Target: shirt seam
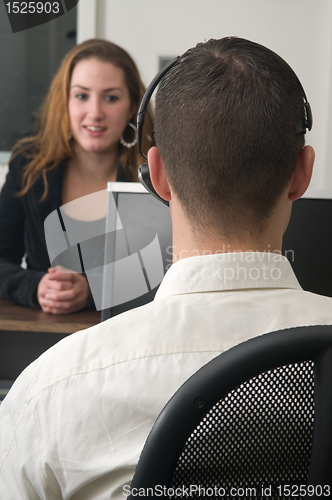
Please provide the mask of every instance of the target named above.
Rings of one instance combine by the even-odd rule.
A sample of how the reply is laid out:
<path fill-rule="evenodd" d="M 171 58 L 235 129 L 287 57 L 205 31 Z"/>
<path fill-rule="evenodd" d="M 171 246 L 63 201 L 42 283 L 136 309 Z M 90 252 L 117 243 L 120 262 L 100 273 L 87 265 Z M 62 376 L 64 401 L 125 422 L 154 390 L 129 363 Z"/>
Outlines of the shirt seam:
<path fill-rule="evenodd" d="M 23 417 L 27 407 L 29 404 L 30 400 L 29 396 L 26 402 L 23 407 L 20 414 L 17 418 L 14 425 L 12 435 L 12 437 L 5 450 L 1 458 L 0 471 L 1 472 L 3 466 L 5 461 L 9 454 L 11 446 L 15 437 L 17 428 Z"/>
<path fill-rule="evenodd" d="M 276 286 L 272 287 L 266 286 L 260 286 L 237 288 L 227 288 L 223 289 L 219 287 L 214 289 L 213 288 L 205 289 L 205 290 L 197 288 L 194 290 L 182 291 L 178 291 L 160 292 L 160 294 L 156 296 L 154 300 L 162 299 L 167 297 L 181 295 L 188 295 L 206 293 L 217 293 L 215 292 L 226 293 L 251 291 L 258 290 L 256 291 L 267 290 L 294 290 L 303 291 L 302 287 L 299 285 L 290 286 L 289 285 L 285 286 Z"/>
<path fill-rule="evenodd" d="M 32 386 L 35 384 L 31 382 L 27 403 L 33 400 L 37 395 L 46 390 L 71 377 L 86 375 L 93 372 L 106 369 L 118 365 L 129 362 L 141 360 L 141 359 L 174 354 L 182 354 L 205 353 L 217 353 L 219 354 L 230 348 L 228 345 L 225 349 L 220 346 L 215 347 L 193 348 L 189 350 L 184 347 L 179 347 L 166 352 L 164 351 L 152 352 L 146 351 L 134 357 L 124 357 L 120 359 L 84 370 L 68 372 L 58 379 L 44 386 L 35 393 Z"/>

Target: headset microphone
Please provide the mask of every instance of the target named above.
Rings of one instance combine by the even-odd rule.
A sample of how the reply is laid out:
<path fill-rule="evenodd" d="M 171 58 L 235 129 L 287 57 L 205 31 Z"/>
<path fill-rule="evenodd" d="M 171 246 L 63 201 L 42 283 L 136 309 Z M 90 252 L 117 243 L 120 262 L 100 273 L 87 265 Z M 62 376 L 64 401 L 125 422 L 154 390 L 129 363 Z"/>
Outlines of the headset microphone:
<path fill-rule="evenodd" d="M 137 120 L 137 125 L 138 147 L 139 151 L 143 158 L 147 159 L 147 157 L 142 151 L 142 131 L 145 118 L 146 111 L 151 97 L 155 89 L 164 76 L 175 64 L 178 61 L 179 57 L 176 58 L 163 67 L 161 71 L 154 78 L 149 85 L 143 97 L 138 111 Z M 169 206 L 169 203 L 158 195 L 155 190 L 152 184 L 150 176 L 148 163 L 144 163 L 140 165 L 138 172 L 138 176 L 141 183 L 153 196 L 166 205 Z"/>

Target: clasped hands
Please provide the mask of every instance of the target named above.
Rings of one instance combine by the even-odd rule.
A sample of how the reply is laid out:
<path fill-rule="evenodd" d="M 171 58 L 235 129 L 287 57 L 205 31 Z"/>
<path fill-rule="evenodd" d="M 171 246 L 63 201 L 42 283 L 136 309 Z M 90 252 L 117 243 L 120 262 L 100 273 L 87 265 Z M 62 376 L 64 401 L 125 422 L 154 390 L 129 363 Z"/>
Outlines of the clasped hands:
<path fill-rule="evenodd" d="M 66 269 L 60 266 L 48 269 L 48 273 L 44 275 L 39 284 L 37 290 L 37 295 L 40 306 L 45 313 L 58 314 L 68 314 L 80 310 L 85 307 L 91 295 L 90 289 L 87 281 L 85 277 L 79 274 Z"/>

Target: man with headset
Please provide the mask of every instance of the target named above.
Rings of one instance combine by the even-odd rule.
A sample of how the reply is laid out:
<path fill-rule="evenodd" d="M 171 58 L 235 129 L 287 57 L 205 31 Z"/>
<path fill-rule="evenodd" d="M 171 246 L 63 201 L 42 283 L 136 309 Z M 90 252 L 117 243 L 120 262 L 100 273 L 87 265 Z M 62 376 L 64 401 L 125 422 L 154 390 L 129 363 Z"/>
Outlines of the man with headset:
<path fill-rule="evenodd" d="M 155 124 L 156 146 L 147 153 L 152 184 L 159 197 L 169 203 L 173 224 L 173 244 L 174 264 L 167 273 L 152 303 L 125 313 L 92 328 L 66 338 L 48 351 L 22 373 L 1 406 L 0 487 L 3 499 L 122 498 L 124 485 L 130 481 L 147 435 L 161 409 L 176 390 L 192 373 L 223 351 L 247 339 L 274 330 L 303 325 L 332 323 L 332 299 L 302 291 L 287 260 L 281 256 L 282 237 L 289 219 L 292 203 L 305 192 L 310 180 L 314 161 L 313 148 L 304 145 L 304 134 L 312 125 L 311 111 L 301 84 L 288 64 L 267 48 L 240 38 L 225 38 L 200 44 L 179 58 L 162 81 L 156 97 Z"/>

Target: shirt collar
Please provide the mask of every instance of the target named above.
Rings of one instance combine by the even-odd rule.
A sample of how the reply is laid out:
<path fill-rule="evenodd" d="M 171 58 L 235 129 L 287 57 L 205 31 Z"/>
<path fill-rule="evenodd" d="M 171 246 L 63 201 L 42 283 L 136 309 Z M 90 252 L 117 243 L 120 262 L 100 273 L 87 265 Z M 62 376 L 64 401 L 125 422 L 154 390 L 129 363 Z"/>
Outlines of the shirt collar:
<path fill-rule="evenodd" d="M 217 291 L 226 291 L 251 289 L 282 288 L 301 289 L 296 277 L 287 258 L 278 253 L 266 252 L 235 252 L 191 257 L 182 259 L 173 264 L 166 274 L 159 288 L 155 298 L 158 299 L 170 295 Z"/>

